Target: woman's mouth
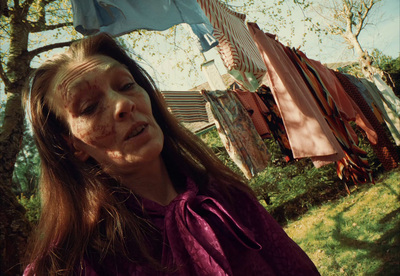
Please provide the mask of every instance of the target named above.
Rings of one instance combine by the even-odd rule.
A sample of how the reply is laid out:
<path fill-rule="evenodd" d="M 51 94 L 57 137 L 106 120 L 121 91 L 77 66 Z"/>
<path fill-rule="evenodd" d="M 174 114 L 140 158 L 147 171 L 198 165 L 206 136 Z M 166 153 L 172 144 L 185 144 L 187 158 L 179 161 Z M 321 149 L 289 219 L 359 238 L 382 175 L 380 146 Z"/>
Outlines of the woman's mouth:
<path fill-rule="evenodd" d="M 143 132 L 143 131 L 146 127 L 146 125 L 141 125 L 133 129 L 127 137 L 126 140 L 134 137 L 138 135 Z"/>

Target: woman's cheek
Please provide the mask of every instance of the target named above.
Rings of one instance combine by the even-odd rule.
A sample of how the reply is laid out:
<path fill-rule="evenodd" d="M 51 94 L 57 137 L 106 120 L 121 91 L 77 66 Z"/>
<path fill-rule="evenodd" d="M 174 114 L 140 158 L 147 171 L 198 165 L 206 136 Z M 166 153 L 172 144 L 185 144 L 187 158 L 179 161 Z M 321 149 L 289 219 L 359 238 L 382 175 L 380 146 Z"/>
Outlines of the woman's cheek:
<path fill-rule="evenodd" d="M 74 125 L 72 129 L 73 135 L 79 139 L 87 144 L 89 144 L 88 142 L 92 140 L 92 133 L 90 124 L 79 118 L 77 118 L 73 124 Z"/>
<path fill-rule="evenodd" d="M 112 147 L 114 142 L 115 142 L 115 133 L 116 135 L 115 129 L 113 124 L 97 124 L 94 128 L 93 132 L 90 135 L 90 139 L 92 140 L 88 141 L 93 145 L 103 148 L 110 148 Z"/>
<path fill-rule="evenodd" d="M 115 140 L 115 129 L 112 123 L 99 123 L 105 120 L 96 120 L 89 122 L 83 119 L 78 119 L 75 124 L 75 128 L 74 135 L 82 141 L 87 144 L 95 146 L 104 148 L 113 146 L 111 145 Z"/>

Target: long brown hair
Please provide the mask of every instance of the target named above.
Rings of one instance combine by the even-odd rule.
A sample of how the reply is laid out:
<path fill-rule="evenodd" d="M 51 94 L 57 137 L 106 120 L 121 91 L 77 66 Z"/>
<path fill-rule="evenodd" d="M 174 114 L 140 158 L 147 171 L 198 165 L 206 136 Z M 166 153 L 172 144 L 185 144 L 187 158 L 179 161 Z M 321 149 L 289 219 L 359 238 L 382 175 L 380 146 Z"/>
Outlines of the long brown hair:
<path fill-rule="evenodd" d="M 104 174 L 98 165 L 92 160 L 82 163 L 74 157 L 62 135 L 69 135 L 68 125 L 54 113 L 46 98 L 51 88 L 51 83 L 59 70 L 70 62 L 96 55 L 106 55 L 127 66 L 137 83 L 146 90 L 151 99 L 153 114 L 164 134 L 164 145 L 162 156 L 171 175 L 183 172 L 195 181 L 201 192 L 206 190 L 210 177 L 220 182 L 220 191 L 229 195 L 230 187 L 235 187 L 247 193 L 252 193 L 241 176 L 236 175 L 219 160 L 212 151 L 195 135 L 180 125 L 167 109 L 164 99 L 151 78 L 110 35 L 102 33 L 82 40 L 71 45 L 68 51 L 47 61 L 35 71 L 30 81 L 30 88 L 26 91 L 24 101 L 30 113 L 35 140 L 41 159 L 40 189 L 42 204 L 41 218 L 37 230 L 32 238 L 27 263 L 31 264 L 30 274 L 43 275 L 63 274 L 67 275 L 76 273 L 80 263 L 88 255 L 93 255 L 101 259 L 106 256 L 121 256 L 136 262 L 149 265 L 156 269 L 161 269 L 153 244 L 161 239 L 160 235 L 148 221 L 145 215 L 128 211 L 123 201 L 116 195 L 125 192 L 118 182 Z"/>

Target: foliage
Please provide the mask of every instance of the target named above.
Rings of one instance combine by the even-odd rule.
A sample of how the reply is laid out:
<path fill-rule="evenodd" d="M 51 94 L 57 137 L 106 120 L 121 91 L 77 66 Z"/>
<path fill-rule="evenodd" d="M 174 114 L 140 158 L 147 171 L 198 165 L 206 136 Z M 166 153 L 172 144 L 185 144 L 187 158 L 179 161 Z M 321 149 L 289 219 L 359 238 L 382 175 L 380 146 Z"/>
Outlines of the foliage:
<path fill-rule="evenodd" d="M 266 144 L 271 156 L 268 166 L 265 170 L 250 180 L 249 184 L 253 187 L 260 200 L 262 199 L 268 204 L 274 205 L 279 202 L 280 204 L 305 192 L 309 186 L 314 186 L 320 183 L 324 183 L 328 185 L 333 183 L 335 179 L 333 178 L 334 168 L 330 167 L 326 167 L 323 169 L 318 169 L 314 168 L 310 160 L 306 159 L 287 163 L 274 140 L 269 139 L 264 141 Z M 241 173 L 233 162 L 229 157 L 219 138 L 216 129 L 200 136 L 213 150 L 225 164 L 235 171 Z"/>
<path fill-rule="evenodd" d="M 360 65 L 358 62 L 356 63 L 342 67 L 337 68 L 338 71 L 342 73 L 346 73 L 360 78 L 364 78 L 364 76 L 361 69 Z"/>
<path fill-rule="evenodd" d="M 39 196 L 35 195 L 30 195 L 32 196 L 26 197 L 23 193 L 18 196 L 17 197 L 18 202 L 26 209 L 26 217 L 28 218 L 29 222 L 33 224 L 33 225 L 37 225 L 40 215 L 40 200 Z"/>
<path fill-rule="evenodd" d="M 399 184 L 400 174 L 400 168 L 381 175 L 377 180 L 376 185 L 368 184 L 361 186 L 350 195 L 333 201 L 327 202 L 317 208 L 312 208 L 309 213 L 288 223 L 284 230 L 303 248 L 316 265 L 322 275 L 397 275 L 400 270 L 400 213 L 399 202 L 400 188 Z"/>
<path fill-rule="evenodd" d="M 400 74 L 400 56 L 396 58 L 386 55 L 380 50 L 375 48 L 371 53 L 372 65 L 387 73 L 389 73 L 391 76 Z M 359 63 L 353 63 L 355 64 L 348 65 L 344 67 L 339 67 L 338 70 L 342 73 L 347 73 L 359 77 L 364 78 L 361 67 L 360 67 Z"/>
<path fill-rule="evenodd" d="M 35 145 L 33 137 L 29 129 L 25 127 L 24 134 L 21 146 L 21 149 L 18 155 L 14 168 L 12 183 L 12 188 L 14 193 L 17 194 L 23 193 L 28 196 L 29 196 L 35 193 L 38 184 L 39 166 L 40 159 Z M 5 110 L 5 101 L 0 102 L 0 122 L 3 122 Z"/>
<path fill-rule="evenodd" d="M 38 152 L 32 135 L 29 129 L 25 129 L 21 149 L 17 157 L 14 170 L 13 177 L 13 185 L 14 193 L 18 194 L 23 193 L 28 196 L 34 194 L 36 190 L 38 185 L 39 167 L 40 160 Z"/>
<path fill-rule="evenodd" d="M 374 151 L 366 136 L 365 132 L 358 127 L 354 122 L 350 122 L 358 137 L 358 144 L 360 148 L 367 152 L 367 158 L 370 168 L 371 168 L 373 177 L 377 177 L 378 175 L 382 174 L 384 170 L 383 166 L 374 152 Z M 390 132 L 385 126 L 384 128 L 387 132 L 389 139 L 392 137 Z M 392 142 L 395 144 L 393 140 Z"/>
<path fill-rule="evenodd" d="M 219 137 L 218 132 L 214 129 L 212 130 L 207 132 L 201 135 L 200 137 L 214 152 L 222 162 L 232 170 L 237 173 L 243 176 L 244 178 L 244 174 L 242 172 L 233 161 L 229 156 L 220 138 Z"/>
<path fill-rule="evenodd" d="M 371 54 L 374 64 L 382 70 L 388 73 L 400 73 L 400 56 L 396 58 L 383 54 L 383 52 L 375 48 L 372 52 Z"/>
<path fill-rule="evenodd" d="M 354 190 L 353 183 L 346 183 L 338 178 L 336 171 L 336 167 L 334 163 L 319 168 L 315 168 L 311 160 L 307 158 L 288 162 L 284 161 L 284 157 L 276 143 L 273 139 L 268 139 L 263 141 L 265 142 L 271 156 L 269 163 L 266 169 L 250 180 L 249 183 L 260 201 L 265 204 L 266 209 L 270 212 L 279 223 L 285 224 L 288 219 L 292 219 L 307 212 L 311 207 L 319 205 L 327 201 L 335 199 L 347 195 L 346 185 Z M 216 129 L 200 136 L 213 150 L 224 163 L 237 173 L 243 174 L 229 157 L 219 138 Z M 367 158 L 371 168 L 375 177 L 379 175 L 383 172 L 383 168 L 379 160 L 374 153 L 372 147 L 363 133 L 353 124 L 359 138 L 359 146 L 367 152 Z"/>

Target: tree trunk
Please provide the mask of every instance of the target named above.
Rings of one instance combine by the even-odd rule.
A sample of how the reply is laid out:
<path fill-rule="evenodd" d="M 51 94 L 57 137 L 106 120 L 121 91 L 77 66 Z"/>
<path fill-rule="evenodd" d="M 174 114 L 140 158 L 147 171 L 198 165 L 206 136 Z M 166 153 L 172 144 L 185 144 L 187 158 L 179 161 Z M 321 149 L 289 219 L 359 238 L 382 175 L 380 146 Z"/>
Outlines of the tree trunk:
<path fill-rule="evenodd" d="M 30 68 L 30 61 L 27 52 L 29 32 L 24 22 L 25 15 L 23 10 L 19 9 L 19 13 L 15 13 L 11 16 L 10 53 L 7 64 L 7 76 L 10 84 L 6 86 L 7 98 L 4 121 L 0 131 L 0 275 L 21 275 L 22 265 L 21 267 L 22 256 L 26 253 L 27 238 L 31 229 L 29 222 L 25 217 L 25 210 L 18 202 L 12 191 L 12 177 L 17 155 L 20 149 L 23 136 L 23 129 L 24 113 L 21 103 L 21 93 L 24 87 Z"/>
<path fill-rule="evenodd" d="M 0 185 L 0 245 L 1 252 L 0 257 L 0 275 L 14 276 L 15 275 L 22 275 L 22 273 L 24 268 L 21 262 L 26 251 L 27 245 L 27 239 L 31 231 L 31 227 L 25 216 L 25 209 L 19 204 L 11 190 L 6 183 L 1 182 Z"/>
<path fill-rule="evenodd" d="M 0 274 L 9 275 L 21 275 L 21 262 L 23 255 L 26 251 L 27 239 L 31 229 L 30 225 L 25 216 L 25 210 L 18 202 L 12 191 L 12 177 L 17 154 L 19 152 L 23 135 L 23 127 L 24 113 L 21 104 L 21 97 L 20 93 L 8 93 L 4 122 L 0 134 L 0 221 Z"/>
<path fill-rule="evenodd" d="M 350 32 L 346 34 L 345 38 L 351 46 L 352 47 L 353 47 L 357 54 L 362 72 L 367 79 L 372 80 L 373 75 L 377 73 L 380 73 L 380 70 L 376 68 L 371 65 L 372 61 L 371 57 L 368 53 L 368 52 L 363 50 L 357 38 L 353 33 Z"/>
<path fill-rule="evenodd" d="M 20 94 L 11 94 L 8 98 L 6 105 L 6 111 L 4 121 L 0 135 L 0 228 L 0 275 L 21 275 L 21 262 L 23 255 L 26 251 L 27 239 L 31 229 L 29 222 L 25 216 L 25 210 L 18 202 L 12 191 L 12 177 L 17 155 L 20 149 L 23 132 L 23 125 L 24 113 L 21 104 L 21 99 Z"/>
<path fill-rule="evenodd" d="M 21 95 L 19 94 L 9 93 L 7 98 L 5 114 L 4 120 L 0 135 L 0 161 L 1 159 L 0 168 L 0 183 L 11 189 L 11 184 L 12 176 L 17 155 L 20 149 L 21 144 L 23 136 L 23 125 L 24 115 L 23 110 L 21 106 Z"/>

